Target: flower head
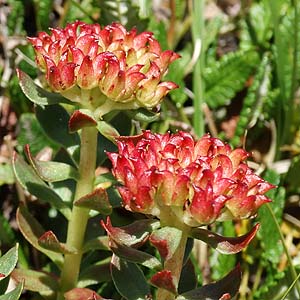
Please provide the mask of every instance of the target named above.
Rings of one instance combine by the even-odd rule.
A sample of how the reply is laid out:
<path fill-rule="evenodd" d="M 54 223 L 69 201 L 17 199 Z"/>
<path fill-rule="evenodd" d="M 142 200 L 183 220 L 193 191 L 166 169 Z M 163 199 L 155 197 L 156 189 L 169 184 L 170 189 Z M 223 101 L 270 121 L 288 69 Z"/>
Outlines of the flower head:
<path fill-rule="evenodd" d="M 35 50 L 37 63 L 40 69 L 46 73 L 46 80 L 51 88 L 73 101 L 82 101 L 82 90 L 89 91 L 84 93 L 86 101 L 97 107 L 107 100 L 116 103 L 127 104 L 125 108 L 136 108 L 141 107 L 152 108 L 156 106 L 169 91 L 178 86 L 172 82 L 161 82 L 166 72 L 169 64 L 180 56 L 170 50 L 162 51 L 158 42 L 150 31 L 138 34 L 135 28 L 128 32 L 122 25 L 114 23 L 101 29 L 100 24 L 88 24 L 78 21 L 67 25 L 64 29 L 51 29 L 50 35 L 44 32 L 39 33 L 37 37 L 29 38 Z"/>
<path fill-rule="evenodd" d="M 173 216 L 190 226 L 199 226 L 226 219 L 247 218 L 253 216 L 259 207 L 270 200 L 264 193 L 273 188 L 273 185 L 265 181 L 253 172 L 244 161 L 250 155 L 242 149 L 232 150 L 230 146 L 218 139 L 205 135 L 196 142 L 189 133 L 181 132 L 174 134 L 154 134 L 149 131 L 144 131 L 140 136 L 124 138 L 119 138 L 118 143 L 119 153 L 107 153 L 113 165 L 113 173 L 122 185 L 118 188 L 126 209 L 156 216 L 162 218 L 167 215 Z"/>

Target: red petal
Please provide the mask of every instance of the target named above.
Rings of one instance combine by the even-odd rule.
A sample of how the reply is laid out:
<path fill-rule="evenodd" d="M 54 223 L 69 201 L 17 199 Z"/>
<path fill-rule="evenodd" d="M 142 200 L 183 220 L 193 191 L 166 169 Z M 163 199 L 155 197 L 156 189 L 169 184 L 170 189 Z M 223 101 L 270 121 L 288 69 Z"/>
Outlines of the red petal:
<path fill-rule="evenodd" d="M 85 56 L 79 69 L 77 75 L 77 84 L 81 87 L 87 89 L 91 89 L 97 86 L 98 82 L 96 77 L 95 76 L 93 66 L 93 62 L 89 56 Z"/>

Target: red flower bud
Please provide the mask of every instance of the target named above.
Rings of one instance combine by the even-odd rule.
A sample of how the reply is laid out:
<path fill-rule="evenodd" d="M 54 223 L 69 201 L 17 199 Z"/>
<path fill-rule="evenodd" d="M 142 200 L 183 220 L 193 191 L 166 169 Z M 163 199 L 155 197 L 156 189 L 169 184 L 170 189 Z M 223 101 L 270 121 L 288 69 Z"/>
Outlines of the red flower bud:
<path fill-rule="evenodd" d="M 151 214 L 159 218 L 168 215 L 178 218 L 178 221 L 194 227 L 222 220 L 246 218 L 253 216 L 261 205 L 271 200 L 263 194 L 275 187 L 257 175 L 245 164 L 245 159 L 250 155 L 242 149 L 232 150 L 230 146 L 217 139 L 205 135 L 196 142 L 189 133 L 181 132 L 174 134 L 154 134 L 149 131 L 145 131 L 139 136 L 123 138 L 118 138 L 118 145 L 119 153 L 107 153 L 112 163 L 114 176 L 119 180 L 122 185 L 119 190 L 126 209 L 147 214 Z"/>
<path fill-rule="evenodd" d="M 137 33 L 136 28 L 128 32 L 122 25 L 116 23 L 102 28 L 97 24 L 87 24 L 83 22 L 77 21 L 68 25 L 63 29 L 58 28 L 52 29 L 50 35 L 44 32 L 39 33 L 37 37 L 28 39 L 35 49 L 37 66 L 45 73 L 49 85 L 55 92 L 59 92 L 72 101 L 78 101 L 79 97 L 73 96 L 81 93 L 80 89 L 90 90 L 90 94 L 84 93 L 86 98 L 81 100 L 83 105 L 85 101 L 92 105 L 95 109 L 102 105 L 106 98 L 118 104 L 117 108 L 122 110 L 122 103 L 127 103 L 126 108 L 134 109 L 141 107 L 152 108 L 158 105 L 166 94 L 178 86 L 172 82 L 162 82 L 163 77 L 170 63 L 180 56 L 169 50 L 163 52 L 157 40 L 153 39 L 153 34 L 149 32 Z"/>

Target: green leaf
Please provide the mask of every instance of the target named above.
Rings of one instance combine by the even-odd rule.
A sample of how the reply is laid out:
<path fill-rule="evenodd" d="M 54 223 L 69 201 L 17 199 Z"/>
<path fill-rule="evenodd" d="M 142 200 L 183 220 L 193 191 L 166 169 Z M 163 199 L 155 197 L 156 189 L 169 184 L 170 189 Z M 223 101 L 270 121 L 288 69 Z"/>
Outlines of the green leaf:
<path fill-rule="evenodd" d="M 250 128 L 254 127 L 259 118 L 262 118 L 264 109 L 264 104 L 266 101 L 269 94 L 271 82 L 271 69 L 269 55 L 265 55 L 262 59 L 260 64 L 255 75 L 252 83 L 248 90 L 247 94 L 243 101 L 243 106 L 240 112 L 235 133 L 236 139 L 240 144 L 240 137 L 244 135 L 246 130 Z M 235 138 L 230 142 L 235 146 L 237 146 L 235 142 L 234 144 Z"/>
<path fill-rule="evenodd" d="M 160 113 L 156 113 L 148 110 L 144 108 L 140 108 L 136 110 L 129 110 L 124 112 L 130 117 L 128 118 L 134 119 L 134 120 L 148 123 L 156 121 L 159 117 Z"/>
<path fill-rule="evenodd" d="M 197 289 L 192 290 L 177 297 L 176 300 L 209 300 L 232 299 L 238 292 L 241 280 L 241 273 L 239 265 L 223 278 L 215 283 L 209 284 Z"/>
<path fill-rule="evenodd" d="M 218 38 L 219 33 L 224 21 L 223 22 L 222 17 L 218 16 L 215 17 L 209 20 L 205 26 L 204 31 L 205 29 L 203 43 L 201 50 L 201 53 L 206 53 L 208 49 L 211 44 L 216 42 Z"/>
<path fill-rule="evenodd" d="M 31 150 L 34 156 L 39 152 L 46 147 L 50 147 L 56 151 L 59 149 L 59 145 L 48 138 L 44 131 L 37 120 L 35 115 L 32 113 L 23 113 L 20 117 L 18 122 L 19 128 L 19 133 L 17 139 L 18 144 L 17 148 L 19 152 L 23 151 L 23 147 L 27 144 L 31 144 L 30 145 Z"/>
<path fill-rule="evenodd" d="M 72 178 L 73 179 L 77 180 L 79 177 L 79 175 L 75 168 L 74 168 L 70 165 L 65 163 L 52 161 L 40 161 L 34 158 L 30 150 L 28 143 L 25 147 L 25 153 L 29 162 L 34 169 L 41 178 L 43 180 L 49 182 L 54 182 L 61 181 Z"/>
<path fill-rule="evenodd" d="M 6 277 L 12 272 L 15 267 L 17 263 L 18 257 L 18 244 L 16 244 L 16 246 L 12 248 L 5 254 L 0 258 L 0 280 L 4 279 Z"/>
<path fill-rule="evenodd" d="M 47 295 L 56 294 L 54 293 L 58 291 L 59 287 L 58 283 L 54 277 L 49 274 L 45 272 L 40 272 L 31 270 L 19 269 L 15 269 L 12 274 L 12 278 L 16 281 L 21 283 L 24 279 L 24 289 L 25 289 Z"/>
<path fill-rule="evenodd" d="M 256 224 L 249 232 L 242 236 L 236 237 L 224 237 L 212 232 L 205 229 L 199 228 L 192 228 L 190 234 L 191 237 L 201 240 L 209 245 L 213 248 L 224 254 L 234 254 L 239 252 L 243 250 L 251 241 L 254 237 L 259 228 L 259 224 Z"/>
<path fill-rule="evenodd" d="M 109 250 L 109 244 L 108 246 L 109 241 L 108 236 L 101 236 L 87 241 L 84 243 L 83 250 L 84 253 L 89 251 L 92 250 Z"/>
<path fill-rule="evenodd" d="M 116 129 L 108 123 L 104 121 L 98 121 L 97 126 L 98 131 L 105 137 L 109 140 L 114 143 L 116 143 L 116 138 L 120 136 L 120 135 Z"/>
<path fill-rule="evenodd" d="M 150 289 L 145 277 L 141 270 L 136 264 L 128 262 L 120 258 L 115 255 L 113 255 L 111 263 L 111 273 L 115 286 L 118 291 L 125 299 L 130 300 L 143 300 L 150 295 Z"/>
<path fill-rule="evenodd" d="M 62 106 L 56 104 L 54 105 L 46 106 L 43 108 L 37 106 L 35 111 L 37 119 L 47 135 L 51 139 L 62 146 L 66 148 L 69 154 L 74 158 L 75 151 L 78 149 L 80 141 L 79 135 L 76 133 L 72 133 L 74 134 L 69 133 L 68 124 L 70 116 L 67 112 Z"/>
<path fill-rule="evenodd" d="M 58 253 L 67 254 L 77 254 L 77 250 L 76 249 L 72 247 L 72 248 L 63 243 L 59 242 L 59 241 L 55 234 L 51 231 L 48 231 L 43 234 L 43 235 L 39 237 L 38 242 L 39 245 L 45 249 Z"/>
<path fill-rule="evenodd" d="M 68 220 L 72 212 L 70 209 L 63 201 L 46 183 L 41 180 L 35 172 L 20 156 L 15 153 L 13 159 L 13 166 L 16 178 L 22 186 L 24 188 L 28 190 L 28 192 L 35 196 L 40 200 L 44 202 L 49 203 L 59 210 Z"/>
<path fill-rule="evenodd" d="M 271 213 L 267 206 L 262 206 L 258 212 L 258 220 L 260 223 L 261 227 L 258 233 L 258 238 L 260 239 L 263 250 L 263 257 L 275 265 L 281 260 L 283 248 L 280 239 L 280 234 L 277 229 L 277 227 L 273 220 Z M 282 186 L 278 188 L 268 192 L 268 196 L 272 199 L 272 202 L 268 204 L 272 210 L 275 216 L 280 224 L 281 220 L 285 202 L 285 190 Z M 275 185 L 278 185 L 280 181 L 280 176 L 274 171 L 268 170 L 264 177 L 266 180 Z"/>
<path fill-rule="evenodd" d="M 34 218 L 24 206 L 20 206 L 17 211 L 16 217 L 18 225 L 18 226 L 23 235 L 30 244 L 38 250 L 48 256 L 57 266 L 61 267 L 63 263 L 63 257 L 61 254 L 45 249 L 39 245 L 38 240 L 44 233 L 45 231 L 35 218 Z"/>
<path fill-rule="evenodd" d="M 76 200 L 74 203 L 75 206 L 88 208 L 99 212 L 104 215 L 110 215 L 112 211 L 112 207 L 109 202 L 107 193 L 105 189 L 101 188 L 97 188 L 92 192 Z"/>
<path fill-rule="evenodd" d="M 103 282 L 107 282 L 111 281 L 110 268 L 110 258 L 104 260 L 88 266 L 87 268 L 83 269 L 80 273 L 78 283 L 78 287 L 83 288 L 90 285 L 94 285 Z"/>
<path fill-rule="evenodd" d="M 23 282 L 22 282 L 20 283 L 19 283 L 15 289 L 8 293 L 4 295 L 0 296 L 0 300 L 18 300 L 20 298 L 23 288 Z"/>
<path fill-rule="evenodd" d="M 70 101 L 59 94 L 57 93 L 51 93 L 36 85 L 32 79 L 25 73 L 19 69 L 17 69 L 17 74 L 20 82 L 19 83 L 21 88 L 23 92 L 32 102 L 41 106 L 51 105 L 59 103 L 65 103 L 72 104 L 74 103 Z"/>
<path fill-rule="evenodd" d="M 162 267 L 161 263 L 160 262 L 157 258 L 145 252 L 120 244 L 118 244 L 112 240 L 110 242 L 110 248 L 114 254 L 118 256 L 120 258 L 133 263 L 137 263 L 151 269 L 161 269 Z"/>
<path fill-rule="evenodd" d="M 216 108 L 224 105 L 228 105 L 237 92 L 243 88 L 251 73 L 258 62 L 258 56 L 256 52 L 252 51 L 239 51 L 237 52 L 230 52 L 222 57 L 222 59 L 214 64 L 206 68 L 204 74 L 206 91 L 205 98 L 208 105 L 212 108 Z"/>
<path fill-rule="evenodd" d="M 116 243 L 131 247 L 136 247 L 142 245 L 148 239 L 149 235 L 153 230 L 158 228 L 160 223 L 156 220 L 146 219 L 136 221 L 129 225 L 121 227 L 113 227 L 111 223 L 109 216 L 105 224 L 102 220 L 101 223 L 102 227 L 106 230 L 108 234 Z"/>

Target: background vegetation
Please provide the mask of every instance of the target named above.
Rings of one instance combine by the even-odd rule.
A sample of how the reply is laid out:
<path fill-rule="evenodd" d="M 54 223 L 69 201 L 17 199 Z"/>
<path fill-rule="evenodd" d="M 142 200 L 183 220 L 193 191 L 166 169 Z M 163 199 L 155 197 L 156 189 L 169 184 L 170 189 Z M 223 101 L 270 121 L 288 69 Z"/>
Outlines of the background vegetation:
<path fill-rule="evenodd" d="M 115 21 L 124 24 L 128 30 L 135 25 L 139 31 L 146 30 L 152 31 L 160 42 L 163 49 L 173 49 L 183 57 L 172 64 L 167 77 L 181 86 L 161 104 L 161 114 L 145 119 L 123 113 L 110 115 L 112 121 L 123 135 L 136 134 L 142 129 L 149 128 L 156 132 L 181 130 L 190 131 L 196 138 L 207 132 L 225 140 L 233 146 L 241 146 L 253 154 L 251 166 L 267 180 L 279 187 L 269 193 L 274 202 L 261 208 L 257 218 L 261 225 L 259 233 L 247 250 L 236 256 L 224 256 L 199 243 L 194 246 L 193 259 L 199 282 L 204 283 L 221 278 L 240 261 L 243 272 L 243 277 L 238 300 L 299 299 L 300 289 L 295 282 L 299 271 L 300 253 L 299 249 L 300 227 L 300 106 L 299 89 L 300 67 L 300 3 L 296 0 L 220 0 L 216 1 L 192 0 L 81 0 L 52 1 L 22 0 L 1 0 L 0 5 L 0 83 L 1 87 L 0 108 L 1 112 L 0 129 L 0 243 L 2 254 L 19 242 L 19 264 L 24 268 L 39 269 L 47 264 L 47 259 L 31 247 L 18 230 L 15 219 L 15 213 L 19 201 L 29 201 L 31 211 L 43 226 L 64 239 L 66 232 L 66 225 L 56 211 L 23 191 L 15 181 L 11 165 L 13 148 L 22 154 L 24 145 L 30 143 L 32 154 L 40 156 L 62 155 L 60 150 L 62 143 L 50 129 L 52 114 L 45 116 L 38 113 L 20 89 L 15 71 L 17 67 L 36 79 L 39 75 L 35 66 L 33 49 L 26 40 L 26 36 L 34 36 L 39 31 L 48 31 L 49 27 L 63 26 L 67 23 L 78 19 L 89 23 L 97 22 L 104 26 Z M 227 222 L 212 229 L 225 235 L 239 235 L 247 232 L 253 222 L 247 220 L 240 222 Z M 90 284 L 104 296 L 112 297 L 113 288 L 111 283 L 89 278 Z M 118 224 L 127 224 L 132 216 L 118 208 L 114 217 Z M 51 187 L 66 199 L 70 197 L 68 189 L 63 188 L 57 183 Z M 101 251 L 86 258 L 87 262 L 106 258 Z M 91 224 L 89 234 L 101 231 L 98 220 Z M 41 299 L 36 295 L 29 293 L 24 294 L 24 299 Z M 99 151 L 101 163 L 105 160 L 102 147 Z M 111 150 L 114 145 L 107 143 L 104 148 Z"/>

